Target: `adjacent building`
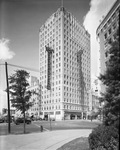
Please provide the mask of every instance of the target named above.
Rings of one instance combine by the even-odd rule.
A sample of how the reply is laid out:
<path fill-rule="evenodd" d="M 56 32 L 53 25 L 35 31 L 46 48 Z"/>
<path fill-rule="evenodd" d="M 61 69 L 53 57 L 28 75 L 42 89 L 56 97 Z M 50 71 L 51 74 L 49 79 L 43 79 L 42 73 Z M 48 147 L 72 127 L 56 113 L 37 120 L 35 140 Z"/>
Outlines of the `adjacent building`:
<path fill-rule="evenodd" d="M 30 106 L 30 109 L 28 111 L 29 116 L 32 116 L 37 119 L 38 118 L 40 118 L 41 108 L 41 93 L 39 81 L 37 77 L 31 76 L 30 79 L 30 85 L 29 89 L 32 93 L 32 95 L 30 99 L 30 102 L 34 103 L 33 104 L 31 108 Z"/>
<path fill-rule="evenodd" d="M 108 43 L 108 40 L 113 41 L 114 41 L 114 35 L 117 30 L 119 26 L 119 17 L 120 5 L 120 1 L 118 0 L 114 3 L 114 5 L 113 6 L 104 18 L 98 27 L 96 32 L 98 39 L 98 40 L 100 47 L 100 73 L 103 74 L 104 74 L 104 73 L 106 69 L 106 63 L 109 58 L 109 56 L 107 52 L 109 50 L 110 46 Z M 102 93 L 105 89 L 105 88 L 102 84 L 101 86 L 101 91 Z"/>
<path fill-rule="evenodd" d="M 55 13 L 51 15 L 40 29 L 39 32 L 39 62 L 40 74 L 41 94 L 42 92 L 41 98 L 42 102 L 41 103 L 41 112 L 42 110 L 41 117 L 44 118 L 53 118 L 56 120 L 71 119 L 75 119 L 86 118 L 89 110 L 89 91 L 91 87 L 91 67 L 90 60 L 91 56 L 90 51 L 90 35 L 84 28 L 77 20 L 74 16 L 63 7 L 60 7 Z"/>
<path fill-rule="evenodd" d="M 92 90 L 92 89 L 88 92 L 90 92 L 89 97 L 90 95 L 89 102 L 89 112 L 93 111 L 96 112 L 98 111 L 100 105 L 99 101 L 98 92 Z"/>

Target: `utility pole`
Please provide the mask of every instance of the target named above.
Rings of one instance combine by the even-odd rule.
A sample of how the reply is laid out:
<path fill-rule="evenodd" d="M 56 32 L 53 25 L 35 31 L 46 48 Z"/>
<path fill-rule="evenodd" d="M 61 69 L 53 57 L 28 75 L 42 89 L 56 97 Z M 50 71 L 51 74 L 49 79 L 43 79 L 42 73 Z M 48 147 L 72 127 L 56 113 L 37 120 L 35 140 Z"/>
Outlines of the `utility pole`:
<path fill-rule="evenodd" d="M 11 131 L 10 122 L 11 121 L 10 118 L 11 120 L 10 115 L 10 105 L 9 92 L 9 88 L 8 75 L 7 62 L 5 62 L 6 76 L 7 89 L 7 93 L 8 107 L 8 133 L 12 132 Z"/>

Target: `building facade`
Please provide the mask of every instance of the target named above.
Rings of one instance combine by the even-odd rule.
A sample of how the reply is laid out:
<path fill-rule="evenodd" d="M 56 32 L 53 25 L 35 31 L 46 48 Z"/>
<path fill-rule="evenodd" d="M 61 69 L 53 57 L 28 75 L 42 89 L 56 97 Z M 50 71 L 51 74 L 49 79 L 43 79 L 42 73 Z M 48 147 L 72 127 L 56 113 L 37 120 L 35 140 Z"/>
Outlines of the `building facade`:
<path fill-rule="evenodd" d="M 87 112 L 89 109 L 89 92 L 88 92 L 91 87 L 91 74 L 90 69 L 91 71 L 90 58 L 91 57 L 90 50 L 90 35 L 80 24 L 73 15 L 69 12 L 63 7 L 61 7 L 53 14 L 48 18 L 44 25 L 40 28 L 39 33 L 39 51 L 40 83 L 42 87 L 42 93 L 41 97 L 42 103 L 41 102 L 42 108 L 42 118 L 53 118 L 56 120 L 71 119 L 75 119 L 86 118 Z M 52 49 L 52 53 L 49 55 L 48 49 Z M 48 81 L 50 85 L 48 89 Z"/>
<path fill-rule="evenodd" d="M 114 41 L 114 35 L 117 30 L 119 26 L 119 17 L 120 5 L 120 1 L 118 0 L 114 3 L 114 5 L 113 6 L 104 18 L 98 27 L 96 32 L 98 39 L 98 40 L 100 47 L 100 73 L 103 74 L 104 74 L 104 73 L 106 69 L 106 62 L 109 58 L 109 56 L 107 52 L 109 50 L 110 46 L 108 43 L 108 40 L 113 41 Z M 103 86 L 101 83 L 101 92 L 104 92 L 105 90 L 104 84 Z"/>
<path fill-rule="evenodd" d="M 37 77 L 31 76 L 30 79 L 30 86 L 28 90 L 30 90 L 32 92 L 32 96 L 31 96 L 30 100 L 33 104 L 28 111 L 29 116 L 32 116 L 37 119 L 40 118 L 41 108 L 41 93 L 39 81 Z"/>
<path fill-rule="evenodd" d="M 98 111 L 100 105 L 98 96 L 98 92 L 96 92 L 92 90 L 90 90 L 90 92 L 89 97 L 90 95 L 89 102 L 89 112 L 93 111 L 96 112 Z"/>
<path fill-rule="evenodd" d="M 98 91 L 91 89 L 89 92 L 89 108 L 88 115 L 88 119 L 95 119 L 99 116 L 98 115 L 100 104 L 99 100 Z M 92 118 L 91 117 L 92 115 Z"/>

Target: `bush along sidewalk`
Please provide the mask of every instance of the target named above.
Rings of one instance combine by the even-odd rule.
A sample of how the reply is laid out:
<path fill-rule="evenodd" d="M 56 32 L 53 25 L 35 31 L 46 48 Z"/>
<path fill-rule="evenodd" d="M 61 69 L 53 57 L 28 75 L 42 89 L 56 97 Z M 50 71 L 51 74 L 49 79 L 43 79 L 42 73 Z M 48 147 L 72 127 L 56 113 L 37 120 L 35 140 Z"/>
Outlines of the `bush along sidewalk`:
<path fill-rule="evenodd" d="M 111 126 L 99 125 L 98 127 L 93 130 L 91 134 L 90 134 L 88 139 L 89 141 L 90 150 L 119 150 L 119 134 L 117 129 L 113 126 Z"/>

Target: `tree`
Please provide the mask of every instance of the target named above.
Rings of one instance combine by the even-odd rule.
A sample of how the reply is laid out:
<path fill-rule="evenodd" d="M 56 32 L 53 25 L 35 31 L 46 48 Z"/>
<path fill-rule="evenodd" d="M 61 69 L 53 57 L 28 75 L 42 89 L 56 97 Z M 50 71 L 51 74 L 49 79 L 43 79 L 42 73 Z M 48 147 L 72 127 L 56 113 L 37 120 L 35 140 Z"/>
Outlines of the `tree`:
<path fill-rule="evenodd" d="M 29 78 L 29 73 L 25 72 L 27 71 L 22 70 L 19 70 L 15 71 L 15 73 L 9 77 L 9 85 L 10 83 L 9 89 L 11 97 L 10 101 L 11 100 L 12 107 L 14 107 L 22 113 L 24 117 L 24 134 L 25 132 L 25 113 L 32 105 L 32 104 L 29 100 L 31 96 L 32 92 L 31 94 L 31 91 L 28 90 L 29 84 L 27 79 Z"/>
<path fill-rule="evenodd" d="M 2 109 L 2 114 L 6 114 L 7 113 L 7 109 L 5 108 Z"/>
<path fill-rule="evenodd" d="M 108 54 L 109 58 L 109 59 L 106 63 L 106 71 L 103 75 L 101 74 L 99 78 L 103 83 L 106 87 L 106 91 L 107 92 L 103 93 L 101 100 L 105 102 L 105 105 L 103 109 L 104 115 L 104 122 L 102 122 L 106 125 L 115 125 L 118 129 L 119 127 L 119 123 L 120 115 L 119 111 L 120 111 L 120 77 L 120 51 L 119 46 L 120 48 L 119 37 L 119 28 L 114 36 L 114 41 L 109 41 L 108 43 L 110 44 L 110 48 L 106 53 Z"/>

